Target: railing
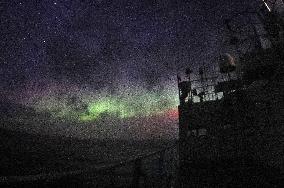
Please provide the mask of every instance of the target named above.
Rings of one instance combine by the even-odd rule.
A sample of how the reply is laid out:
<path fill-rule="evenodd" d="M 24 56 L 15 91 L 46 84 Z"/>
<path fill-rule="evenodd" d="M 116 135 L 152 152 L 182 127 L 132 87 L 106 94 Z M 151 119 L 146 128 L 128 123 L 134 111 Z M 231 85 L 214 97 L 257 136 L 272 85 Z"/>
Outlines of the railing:
<path fill-rule="evenodd" d="M 206 78 L 200 79 L 190 80 L 192 87 L 191 85 L 191 89 L 192 93 L 194 91 L 196 94 L 191 93 L 190 97 L 189 95 L 189 99 L 195 103 L 209 101 L 214 101 L 222 98 L 222 95 L 219 93 L 215 92 L 215 87 L 218 83 L 229 79 L 224 77 L 223 75 L 220 75 L 218 76 L 204 77 Z"/>
<path fill-rule="evenodd" d="M 82 170 L 77 170 L 65 172 L 46 173 L 37 175 L 17 176 L 12 176 L 0 177 L 0 187 L 67 187 L 142 187 L 172 187 L 176 179 L 178 161 L 177 160 L 177 141 L 174 144 L 161 150 L 150 153 L 126 160 L 117 162 L 107 165 L 101 165 L 94 167 L 86 168 Z"/>

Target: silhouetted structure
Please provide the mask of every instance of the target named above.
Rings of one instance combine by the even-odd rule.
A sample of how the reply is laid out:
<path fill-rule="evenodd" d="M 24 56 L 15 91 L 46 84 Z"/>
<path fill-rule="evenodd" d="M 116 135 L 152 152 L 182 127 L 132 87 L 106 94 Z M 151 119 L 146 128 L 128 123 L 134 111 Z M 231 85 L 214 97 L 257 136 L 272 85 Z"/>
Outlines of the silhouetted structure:
<path fill-rule="evenodd" d="M 193 91 L 187 101 L 181 103 L 179 107 L 179 131 L 180 143 L 179 147 L 180 167 L 179 177 L 180 187 L 255 187 L 263 186 L 268 187 L 277 187 L 283 184 L 284 157 L 283 148 L 284 144 L 283 127 L 284 123 L 283 114 L 284 73 L 283 68 L 284 59 L 283 56 L 284 52 L 282 36 L 283 31 L 283 24 L 277 32 L 273 29 L 272 34 L 269 30 L 271 24 L 265 24 L 268 40 L 272 43 L 270 47 L 259 46 L 255 43 L 255 48 L 248 52 L 240 54 L 237 67 L 234 59 L 230 54 L 226 54 L 219 59 L 220 73 L 209 77 L 204 76 L 205 70 L 200 68 L 199 73 L 200 78 L 196 80 L 188 80 L 194 87 L 189 89 Z M 277 18 L 269 21 L 281 25 L 281 19 Z M 241 41 L 234 35 L 232 40 L 234 45 Z M 262 43 L 260 36 L 253 36 L 254 40 L 258 40 Z M 272 15 L 276 15 L 273 12 L 267 13 L 270 19 Z M 271 37 L 278 37 L 278 41 L 272 40 Z M 227 21 L 228 26 L 230 21 Z"/>
<path fill-rule="evenodd" d="M 190 82 L 186 81 L 181 81 L 183 82 L 179 82 L 178 86 L 180 91 L 180 97 L 179 97 L 181 105 L 182 104 L 184 104 L 186 99 L 189 95 L 190 89 Z"/>

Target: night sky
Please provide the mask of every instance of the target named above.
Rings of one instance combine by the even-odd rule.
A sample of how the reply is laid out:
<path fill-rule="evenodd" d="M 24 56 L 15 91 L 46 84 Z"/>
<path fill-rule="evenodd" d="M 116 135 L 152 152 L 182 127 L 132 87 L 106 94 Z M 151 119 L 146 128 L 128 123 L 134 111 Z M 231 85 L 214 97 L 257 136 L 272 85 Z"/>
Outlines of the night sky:
<path fill-rule="evenodd" d="M 71 116 L 81 120 L 94 120 L 103 113 L 115 113 L 121 118 L 163 112 L 176 108 L 178 102 L 176 76 L 177 72 L 184 72 L 185 67 L 190 67 L 196 72 L 200 66 L 205 65 L 210 68 L 216 66 L 214 60 L 219 54 L 227 52 L 223 43 L 226 33 L 223 22 L 225 18 L 242 10 L 250 3 L 246 0 L 190 0 L 186 1 L 172 0 L 122 0 L 116 1 L 92 0 L 73 0 L 55 1 L 50 0 L 34 1 L 9 1 L 5 0 L 0 2 L 0 67 L 1 81 L 0 85 L 2 98 L 11 98 L 15 101 L 28 105 L 40 110 L 48 110 L 56 116 Z"/>

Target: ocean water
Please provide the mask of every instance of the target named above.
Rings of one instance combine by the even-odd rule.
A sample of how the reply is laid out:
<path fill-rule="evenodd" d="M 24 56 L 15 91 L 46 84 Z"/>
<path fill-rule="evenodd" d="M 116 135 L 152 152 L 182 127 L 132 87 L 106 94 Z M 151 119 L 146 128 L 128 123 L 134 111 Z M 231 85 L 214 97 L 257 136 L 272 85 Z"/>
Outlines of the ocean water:
<path fill-rule="evenodd" d="M 150 139 L 146 140 L 98 139 L 93 139 L 85 140 L 73 138 L 53 136 L 45 136 L 8 130 L 4 129 L 0 129 L 1 169 L 1 176 L 30 175 L 53 172 L 59 172 L 82 169 L 98 165 L 107 164 L 114 162 L 127 160 L 138 156 L 147 154 L 151 152 L 156 151 L 174 144 L 175 140 Z"/>

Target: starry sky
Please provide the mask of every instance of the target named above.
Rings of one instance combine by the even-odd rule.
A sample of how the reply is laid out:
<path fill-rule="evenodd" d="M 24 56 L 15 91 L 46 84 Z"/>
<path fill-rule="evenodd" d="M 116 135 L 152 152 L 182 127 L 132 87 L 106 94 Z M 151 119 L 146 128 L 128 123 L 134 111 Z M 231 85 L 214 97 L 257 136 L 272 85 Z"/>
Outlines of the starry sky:
<path fill-rule="evenodd" d="M 182 71 L 186 66 L 197 67 L 203 63 L 208 63 L 219 52 L 222 35 L 223 20 L 226 16 L 238 11 L 245 5 L 245 1 L 228 1 L 222 0 L 202 1 L 190 0 L 181 2 L 172 0 L 167 1 L 157 0 L 149 0 L 143 1 L 137 0 L 105 1 L 101 0 L 89 1 L 43 1 L 10 1 L 1 1 L 0 7 L 1 11 L 1 48 L 0 55 L 2 79 L 0 84 L 10 88 L 24 87 L 25 83 L 32 80 L 48 79 L 67 80 L 76 84 L 87 84 L 95 88 L 113 85 L 116 81 L 125 79 L 144 82 L 150 89 L 164 79 L 170 78 L 178 71 Z"/>
<path fill-rule="evenodd" d="M 156 112 L 176 108 L 178 102 L 176 76 L 177 72 L 184 72 L 185 67 L 191 67 L 195 72 L 202 64 L 211 67 L 217 66 L 214 60 L 221 53 L 227 52 L 223 42 L 226 33 L 224 23 L 224 19 L 242 10 L 253 2 L 244 0 L 187 0 L 183 1 L 175 0 L 115 0 L 47 0 L 35 1 L 5 0 L 0 2 L 0 67 L 1 81 L 0 85 L 2 97 L 7 96 L 21 102 L 39 109 L 47 109 L 61 115 L 68 112 L 71 103 L 81 110 L 87 109 L 86 113 L 79 115 L 79 119 L 89 120 L 97 116 L 96 112 L 112 108 L 111 112 L 117 109 L 123 109 L 119 116 L 124 117 L 135 116 L 143 111 Z"/>

